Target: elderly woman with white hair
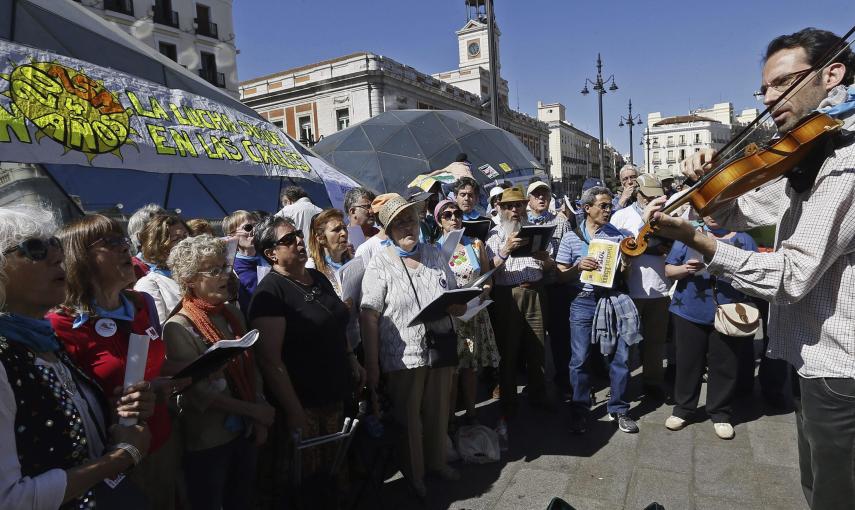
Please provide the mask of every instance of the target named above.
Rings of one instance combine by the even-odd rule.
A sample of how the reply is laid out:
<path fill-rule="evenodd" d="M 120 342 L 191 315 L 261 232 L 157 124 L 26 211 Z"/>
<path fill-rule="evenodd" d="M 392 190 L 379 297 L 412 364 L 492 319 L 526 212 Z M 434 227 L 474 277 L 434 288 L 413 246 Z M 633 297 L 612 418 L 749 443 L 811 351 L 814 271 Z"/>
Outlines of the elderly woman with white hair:
<path fill-rule="evenodd" d="M 250 508 L 255 477 L 257 447 L 266 442 L 267 428 L 273 423 L 274 409 L 263 400 L 260 378 L 250 351 L 230 362 L 221 373 L 207 381 L 198 383 L 183 393 L 179 399 L 181 427 L 184 433 L 184 471 L 189 499 L 194 510 L 209 510 Z M 228 281 L 232 268 L 226 261 L 226 243 L 209 235 L 185 238 L 173 247 L 167 263 L 181 291 L 182 299 L 176 313 L 165 323 L 163 332 L 168 361 L 183 364 L 190 363 L 201 355 L 212 345 L 220 340 L 240 338 L 246 331 L 243 315 L 234 305 L 225 302 L 229 298 Z"/>
<path fill-rule="evenodd" d="M 376 389 L 381 369 L 386 377 L 386 388 L 392 401 L 394 420 L 404 428 L 399 449 L 403 472 L 417 497 L 424 498 L 427 492 L 424 479 L 426 469 L 447 480 L 459 480 L 459 472 L 446 464 L 446 442 L 452 377 L 458 364 L 457 337 L 449 316 L 426 322 L 419 320 L 413 323 L 422 305 L 426 305 L 448 289 L 456 287 L 456 279 L 448 264 L 448 259 L 437 246 L 419 242 L 419 202 L 410 202 L 392 193 L 379 211 L 379 218 L 393 244 L 380 250 L 369 262 L 363 280 L 360 324 L 363 336 L 365 359 L 369 387 Z M 465 305 L 451 305 L 446 311 L 448 315 L 459 316 L 465 312 Z"/>
<path fill-rule="evenodd" d="M 128 235 L 135 254 L 132 258 L 134 273 L 137 279 L 141 278 L 149 273 L 149 263 L 143 258 L 141 242 L 139 236 L 148 221 L 155 216 L 167 214 L 167 211 L 159 205 L 154 203 L 150 203 L 141 207 L 130 216 L 127 226 Z"/>
<path fill-rule="evenodd" d="M 141 504 L 141 495 L 128 481 L 122 481 L 112 490 L 105 485 L 104 479 L 114 479 L 138 463 L 148 452 L 150 435 L 146 425 L 110 426 L 119 417 L 146 420 L 152 415 L 155 398 L 148 381 L 130 386 L 117 401 L 109 402 L 98 386 L 66 354 L 44 315 L 65 300 L 66 285 L 61 243 L 54 235 L 57 226 L 50 210 L 32 206 L 0 207 L 0 302 L 2 309 L 0 316 L 0 508 L 21 509 L 88 508 L 96 504 L 100 508 L 134 507 Z"/>

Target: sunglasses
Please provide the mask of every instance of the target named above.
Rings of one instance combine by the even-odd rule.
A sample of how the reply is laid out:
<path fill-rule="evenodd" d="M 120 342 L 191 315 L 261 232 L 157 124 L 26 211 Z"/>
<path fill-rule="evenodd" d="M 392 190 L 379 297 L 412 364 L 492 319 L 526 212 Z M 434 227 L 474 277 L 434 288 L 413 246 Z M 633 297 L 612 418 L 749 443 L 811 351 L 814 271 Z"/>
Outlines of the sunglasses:
<path fill-rule="evenodd" d="M 104 238 L 100 238 L 94 242 L 89 245 L 89 247 L 92 247 L 99 243 L 103 243 L 107 248 L 112 249 L 130 247 L 131 243 L 130 239 L 126 237 L 108 237 Z"/>
<path fill-rule="evenodd" d="M 295 244 L 297 237 L 304 240 L 304 235 L 302 230 L 297 230 L 287 233 L 274 243 L 274 246 L 279 245 L 290 246 Z"/>
<path fill-rule="evenodd" d="M 442 220 L 449 220 L 453 217 L 459 219 L 463 219 L 463 212 L 458 209 L 454 210 L 450 210 L 444 211 L 441 215 Z"/>
<path fill-rule="evenodd" d="M 35 262 L 41 261 L 47 258 L 50 247 L 57 248 L 61 253 L 63 250 L 60 240 L 56 237 L 51 237 L 47 239 L 34 238 L 28 239 L 15 246 L 4 251 L 3 254 L 7 255 L 15 251 L 19 251 L 24 256 Z"/>
<path fill-rule="evenodd" d="M 255 226 L 256 225 L 252 224 L 247 223 L 240 227 L 238 229 L 248 234 L 252 232 Z M 237 231 L 233 232 L 237 234 Z"/>
<path fill-rule="evenodd" d="M 229 264 L 225 264 L 225 265 L 213 268 L 207 271 L 200 271 L 199 274 L 210 277 L 214 278 L 218 278 L 227 275 L 231 273 L 233 266 Z"/>

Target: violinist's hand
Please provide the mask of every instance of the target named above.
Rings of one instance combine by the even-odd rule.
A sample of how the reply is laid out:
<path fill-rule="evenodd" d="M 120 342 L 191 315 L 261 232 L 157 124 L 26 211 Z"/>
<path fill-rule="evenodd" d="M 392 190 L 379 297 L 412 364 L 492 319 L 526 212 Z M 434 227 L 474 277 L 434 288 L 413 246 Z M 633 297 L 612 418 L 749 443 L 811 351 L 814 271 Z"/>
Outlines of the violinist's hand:
<path fill-rule="evenodd" d="M 712 166 L 708 164 L 715 155 L 715 150 L 708 148 L 704 148 L 699 151 L 694 153 L 689 157 L 680 162 L 681 172 L 689 179 L 694 181 L 698 180 L 709 171 Z"/>
<path fill-rule="evenodd" d="M 696 231 L 694 225 L 690 222 L 682 218 L 670 216 L 656 211 L 652 218 L 656 228 L 655 232 L 657 236 L 680 241 L 688 245 L 693 247 Z"/>
<path fill-rule="evenodd" d="M 667 200 L 668 197 L 663 195 L 652 200 L 648 203 L 643 212 L 643 220 L 646 224 L 648 222 L 655 212 L 661 210 Z"/>

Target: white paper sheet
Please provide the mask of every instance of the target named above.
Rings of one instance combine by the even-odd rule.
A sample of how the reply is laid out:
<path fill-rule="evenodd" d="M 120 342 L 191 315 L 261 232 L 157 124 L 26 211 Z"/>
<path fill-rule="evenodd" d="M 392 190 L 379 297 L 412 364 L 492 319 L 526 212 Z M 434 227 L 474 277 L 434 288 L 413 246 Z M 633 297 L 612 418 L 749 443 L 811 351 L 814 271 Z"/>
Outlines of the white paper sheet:
<path fill-rule="evenodd" d="M 123 387 L 125 389 L 134 384 L 143 380 L 147 361 L 147 356 L 149 347 L 150 337 L 146 335 L 140 335 L 130 332 L 129 339 L 127 359 Z M 119 424 L 125 426 L 131 426 L 137 424 L 137 420 L 130 418 L 119 418 Z"/>
<path fill-rule="evenodd" d="M 464 322 L 468 322 L 479 312 L 488 306 L 494 301 L 487 299 L 480 303 L 480 297 L 477 297 L 467 302 L 467 310 L 459 319 Z"/>
<path fill-rule="evenodd" d="M 459 242 L 463 235 L 464 229 L 459 229 L 451 232 L 446 236 L 441 249 L 444 259 L 448 265 Z"/>

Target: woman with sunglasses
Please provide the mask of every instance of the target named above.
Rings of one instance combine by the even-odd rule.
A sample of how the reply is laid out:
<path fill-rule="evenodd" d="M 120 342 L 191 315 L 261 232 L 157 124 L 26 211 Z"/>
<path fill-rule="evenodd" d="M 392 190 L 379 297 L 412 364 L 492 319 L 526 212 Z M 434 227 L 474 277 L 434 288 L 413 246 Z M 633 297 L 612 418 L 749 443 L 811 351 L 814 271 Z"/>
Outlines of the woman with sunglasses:
<path fill-rule="evenodd" d="M 275 492 L 286 485 L 284 464 L 290 457 L 287 446 L 293 433 L 299 430 L 304 439 L 341 431 L 343 419 L 343 402 L 350 394 L 355 382 L 362 386 L 363 372 L 346 339 L 346 329 L 349 311 L 325 276 L 317 270 L 305 267 L 307 258 L 303 234 L 289 218 L 271 217 L 255 226 L 255 249 L 272 265 L 272 271 L 260 281 L 250 303 L 248 314 L 251 327 L 259 330 L 261 337 L 254 348 L 269 399 L 280 413 L 271 432 L 271 446 L 263 452 L 259 480 L 272 485 L 265 490 L 274 503 L 282 504 L 281 495 Z M 304 501 L 321 501 L 331 494 L 329 480 L 324 477 L 321 468 L 330 466 L 336 449 L 333 444 L 307 450 L 302 453 L 303 495 Z"/>
<path fill-rule="evenodd" d="M 148 293 L 154 300 L 160 325 L 164 323 L 180 300 L 180 292 L 177 284 L 173 279 L 167 264 L 169 253 L 173 246 L 188 236 L 189 230 L 181 219 L 175 215 L 157 215 L 149 220 L 139 235 L 144 259 L 149 263 L 150 272 L 138 280 L 134 286 L 135 290 Z"/>
<path fill-rule="evenodd" d="M 392 413 L 396 422 L 404 429 L 399 446 L 403 472 L 417 498 L 425 498 L 427 491 L 424 481 L 425 471 L 431 471 L 445 480 L 458 480 L 460 474 L 446 463 L 446 444 L 452 376 L 457 366 L 456 337 L 451 320 L 447 317 L 425 323 L 419 320 L 412 324 L 421 307 L 435 299 L 448 289 L 456 287 L 456 282 L 447 260 L 437 246 L 419 242 L 419 211 L 423 202 L 411 202 L 393 193 L 380 209 L 379 218 L 393 244 L 379 251 L 369 262 L 363 279 L 360 326 L 362 332 L 369 389 L 377 389 L 381 369 L 386 377 L 386 389 L 392 402 Z M 448 315 L 458 316 L 464 313 L 466 305 L 452 305 L 447 308 Z M 450 338 L 452 345 L 445 344 Z M 437 342 L 429 347 L 428 342 Z"/>
<path fill-rule="evenodd" d="M 99 508 L 138 508 L 145 499 L 126 479 L 112 489 L 103 483 L 105 479 L 116 480 L 118 476 L 140 462 L 149 451 L 150 434 L 145 421 L 152 416 L 154 396 L 149 382 L 132 385 L 116 400 L 109 402 L 105 393 L 69 356 L 57 339 L 44 314 L 65 300 L 66 282 L 61 242 L 53 234 L 57 226 L 51 211 L 39 207 L 19 205 L 0 209 L 0 304 L 3 312 L 0 316 L 0 508 L 28 509 L 43 508 L 88 508 L 94 504 Z M 139 425 L 123 426 L 113 425 L 118 417 L 141 420 Z"/>
<path fill-rule="evenodd" d="M 466 411 L 465 420 L 470 423 L 475 423 L 476 385 L 476 372 L 483 367 L 499 367 L 499 354 L 489 314 L 484 308 L 467 322 L 455 318 L 454 322 L 458 337 L 458 378 L 462 391 L 463 403 Z M 449 264 L 459 287 L 465 287 L 491 268 L 483 241 L 463 236 L 455 248 Z M 442 237 L 437 241 L 440 247 L 449 233 L 462 228 L 463 212 L 454 201 L 445 200 L 438 203 L 434 211 L 434 217 L 439 221 L 442 231 Z M 489 280 L 483 284 L 482 302 L 489 297 L 493 281 Z M 451 392 L 452 404 L 449 410 L 453 416 L 455 409 L 456 389 L 454 384 Z"/>
<path fill-rule="evenodd" d="M 252 356 L 248 351 L 227 365 L 223 371 L 202 382 L 197 383 L 179 396 L 181 429 L 183 433 L 184 473 L 190 505 L 194 510 L 226 510 L 251 508 L 256 466 L 257 447 L 266 441 L 268 427 L 273 423 L 274 409 L 263 400 L 261 382 Z M 226 243 L 207 234 L 182 240 L 172 250 L 167 262 L 182 293 L 181 306 L 163 327 L 168 361 L 183 365 L 189 364 L 219 340 L 240 338 L 247 331 L 243 316 L 234 305 L 226 303 L 229 296 L 228 281 L 232 269 L 226 261 Z"/>
<path fill-rule="evenodd" d="M 336 209 L 327 209 L 312 218 L 312 233 L 308 240 L 309 256 L 307 267 L 316 269 L 326 276 L 339 296 L 341 298 L 341 290 L 334 273 L 352 258 L 349 251 L 347 227 L 344 222 L 344 216 L 342 212 Z"/>
<path fill-rule="evenodd" d="M 64 304 L 47 316 L 69 355 L 87 374 L 95 380 L 106 394 L 112 394 L 123 385 L 131 334 L 150 338 L 144 378 L 168 396 L 170 381 L 159 378 L 164 367 L 165 349 L 159 333 L 159 323 L 151 298 L 147 294 L 126 289 L 135 280 L 128 239 L 118 221 L 101 215 L 91 215 L 79 219 L 63 227 L 58 234 L 64 248 L 67 286 Z M 171 417 L 163 397 L 148 422 L 152 437 L 150 455 L 134 472 L 131 477 L 145 493 L 153 507 L 169 509 L 174 507 L 176 474 L 179 462 L 179 446 L 176 435 L 172 434 Z"/>
<path fill-rule="evenodd" d="M 228 237 L 237 239 L 237 252 L 234 260 L 233 269 L 239 280 L 238 291 L 238 303 L 242 312 L 246 315 L 251 297 L 258 283 L 259 268 L 270 268 L 268 264 L 261 255 L 256 252 L 253 242 L 253 229 L 260 219 L 250 211 L 238 210 L 223 219 L 222 228 Z"/>

